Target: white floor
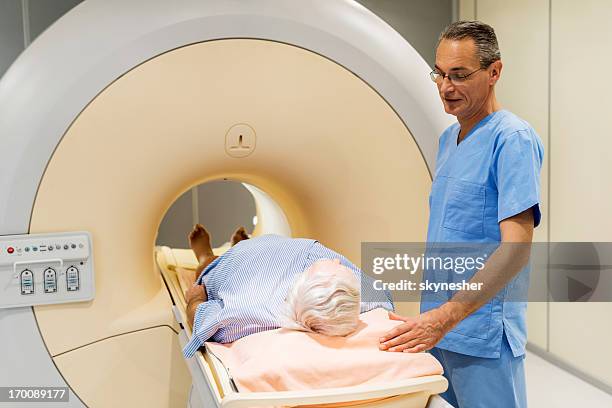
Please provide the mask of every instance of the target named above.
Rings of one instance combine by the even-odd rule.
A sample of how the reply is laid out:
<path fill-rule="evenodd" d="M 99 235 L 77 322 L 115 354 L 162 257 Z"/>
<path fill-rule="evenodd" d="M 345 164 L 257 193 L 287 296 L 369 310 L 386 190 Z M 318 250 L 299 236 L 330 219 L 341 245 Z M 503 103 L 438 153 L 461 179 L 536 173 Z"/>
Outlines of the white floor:
<path fill-rule="evenodd" d="M 550 363 L 533 353 L 527 351 L 526 364 L 526 376 L 528 403 L 529 408 L 583 408 L 612 408 L 612 396 Z"/>

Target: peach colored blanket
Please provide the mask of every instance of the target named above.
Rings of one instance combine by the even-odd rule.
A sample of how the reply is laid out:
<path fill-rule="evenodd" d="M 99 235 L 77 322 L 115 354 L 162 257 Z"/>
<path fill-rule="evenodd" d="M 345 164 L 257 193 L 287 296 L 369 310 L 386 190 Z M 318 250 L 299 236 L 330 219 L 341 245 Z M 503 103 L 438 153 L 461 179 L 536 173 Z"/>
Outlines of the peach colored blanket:
<path fill-rule="evenodd" d="M 385 352 L 378 349 L 378 338 L 400 322 L 389 320 L 387 312 L 383 309 L 376 309 L 361 315 L 361 324 L 356 332 L 346 337 L 330 337 L 317 334 L 278 329 L 250 335 L 229 344 L 207 343 L 208 349 L 221 360 L 232 376 L 239 390 L 243 392 L 290 391 L 377 384 L 423 376 L 441 374 L 443 370 L 439 362 L 428 353 Z"/>

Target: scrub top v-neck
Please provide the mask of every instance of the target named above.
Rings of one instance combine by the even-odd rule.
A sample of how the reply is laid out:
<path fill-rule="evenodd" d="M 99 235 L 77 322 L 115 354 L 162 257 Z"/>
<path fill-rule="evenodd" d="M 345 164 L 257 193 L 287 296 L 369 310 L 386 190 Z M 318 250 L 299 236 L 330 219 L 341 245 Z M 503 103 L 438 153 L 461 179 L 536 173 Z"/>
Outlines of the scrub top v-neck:
<path fill-rule="evenodd" d="M 540 223 L 541 215 L 539 206 L 540 186 L 540 173 L 543 157 L 542 143 L 535 131 L 530 125 L 509 111 L 501 110 L 487 115 L 457 144 L 460 126 L 456 123 L 447 128 L 440 137 L 435 174 L 429 199 L 430 213 L 427 237 L 428 243 L 462 243 L 496 245 L 501 241 L 500 222 L 529 209 L 533 209 L 535 227 Z M 503 301 L 512 297 L 511 289 L 527 288 L 530 271 L 526 267 L 493 299 L 461 322 L 438 343 L 438 348 L 474 356 L 499 358 L 504 330 L 515 357 L 524 354 L 526 341 L 525 302 Z M 443 302 L 427 298 L 420 303 L 422 312 L 438 307 Z M 426 277 L 437 279 L 426 271 Z"/>

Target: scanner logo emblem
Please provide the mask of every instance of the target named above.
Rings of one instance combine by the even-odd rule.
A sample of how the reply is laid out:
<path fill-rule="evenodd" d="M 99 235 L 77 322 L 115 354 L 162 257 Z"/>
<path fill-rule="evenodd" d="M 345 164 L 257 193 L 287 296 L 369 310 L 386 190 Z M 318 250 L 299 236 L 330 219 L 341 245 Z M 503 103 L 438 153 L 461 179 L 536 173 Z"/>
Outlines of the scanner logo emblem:
<path fill-rule="evenodd" d="M 247 124 L 241 123 L 232 126 L 227 132 L 225 136 L 225 150 L 228 155 L 235 158 L 241 158 L 249 156 L 254 151 L 256 144 L 256 134 L 254 129 Z"/>

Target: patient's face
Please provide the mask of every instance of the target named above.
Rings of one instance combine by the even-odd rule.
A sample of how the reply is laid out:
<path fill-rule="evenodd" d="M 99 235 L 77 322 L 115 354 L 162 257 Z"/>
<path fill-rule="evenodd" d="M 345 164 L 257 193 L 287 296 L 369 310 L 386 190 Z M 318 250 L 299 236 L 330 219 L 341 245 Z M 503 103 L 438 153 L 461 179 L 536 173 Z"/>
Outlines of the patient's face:
<path fill-rule="evenodd" d="M 330 279 L 338 279 L 355 280 L 357 279 L 352 271 L 343 265 L 341 263 L 339 259 L 322 259 L 313 263 L 310 267 L 306 269 L 305 273 L 311 276 L 320 275 L 329 276 Z"/>

